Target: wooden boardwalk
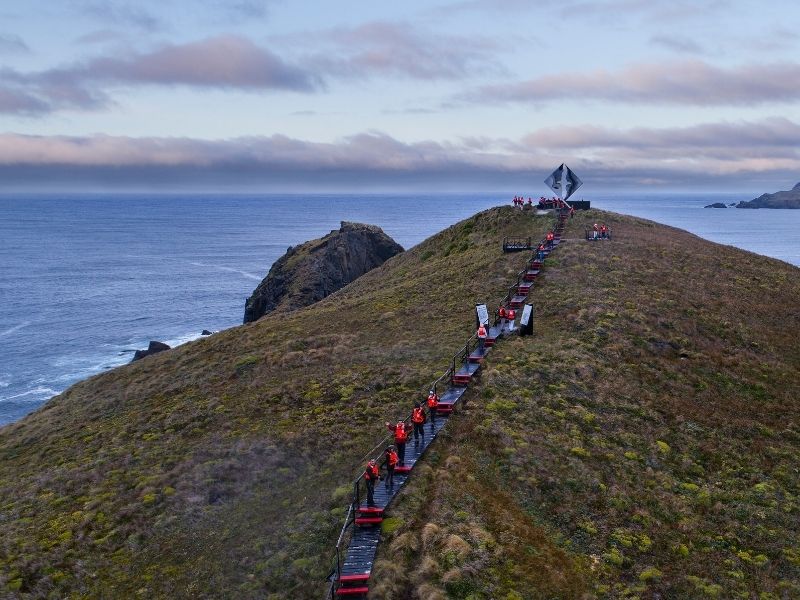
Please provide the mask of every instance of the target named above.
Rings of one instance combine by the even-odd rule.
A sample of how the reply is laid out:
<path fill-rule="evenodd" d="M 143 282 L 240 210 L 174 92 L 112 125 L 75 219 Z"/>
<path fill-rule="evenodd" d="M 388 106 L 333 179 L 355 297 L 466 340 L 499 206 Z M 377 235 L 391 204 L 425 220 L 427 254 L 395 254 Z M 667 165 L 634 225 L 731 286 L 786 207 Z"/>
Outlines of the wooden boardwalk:
<path fill-rule="evenodd" d="M 367 506 L 365 502 L 365 484 L 360 476 L 354 483 L 354 495 L 336 547 L 336 564 L 329 578 L 330 586 L 325 598 L 364 598 L 369 590 L 369 580 L 380 540 L 381 526 L 385 512 L 396 495 L 408 481 L 415 465 L 447 424 L 463 397 L 473 377 L 478 372 L 494 344 L 503 337 L 514 333 L 516 329 L 501 328 L 501 323 L 497 322 L 490 326 L 484 347 L 479 349 L 474 337 L 469 340 L 463 350 L 454 357 L 450 369 L 430 387 L 435 390 L 437 383 L 447 382 L 447 388 L 439 396 L 439 403 L 435 415 L 429 415 L 424 427 L 424 435 L 416 441 L 411 434 L 406 445 L 404 467 L 396 466 L 393 486 L 384 481 L 376 482 L 373 496 L 374 506 Z M 537 250 L 526 263 L 526 267 L 501 303 L 511 308 L 520 309 L 526 301 L 534 280 L 538 277 L 544 265 L 537 258 Z M 560 242 L 567 218 L 565 213 L 560 213 L 553 229 L 556 237 L 551 246 L 542 252 L 546 257 Z M 380 452 L 392 442 L 387 439 L 385 445 L 378 444 Z"/>

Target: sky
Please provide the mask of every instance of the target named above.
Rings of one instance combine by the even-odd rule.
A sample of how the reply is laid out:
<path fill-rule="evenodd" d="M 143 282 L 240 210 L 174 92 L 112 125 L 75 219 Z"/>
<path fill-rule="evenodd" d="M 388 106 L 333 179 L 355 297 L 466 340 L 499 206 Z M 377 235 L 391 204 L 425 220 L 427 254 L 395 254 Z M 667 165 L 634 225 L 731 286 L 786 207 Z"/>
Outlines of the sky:
<path fill-rule="evenodd" d="M 544 194 L 542 179 L 564 161 L 594 190 L 684 190 L 762 192 L 791 188 L 800 178 L 800 5 L 796 1 L 682 0 L 407 0 L 403 3 L 315 0 L 5 0 L 0 6 L 0 191 L 195 190 L 218 191 L 518 191 L 525 194 Z"/>

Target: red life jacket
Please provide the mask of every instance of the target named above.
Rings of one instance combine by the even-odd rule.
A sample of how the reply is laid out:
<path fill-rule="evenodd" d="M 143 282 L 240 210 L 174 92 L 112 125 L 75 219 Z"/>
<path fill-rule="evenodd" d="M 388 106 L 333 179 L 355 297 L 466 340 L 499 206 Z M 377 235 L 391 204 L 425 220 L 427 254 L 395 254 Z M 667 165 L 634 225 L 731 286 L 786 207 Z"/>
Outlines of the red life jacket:
<path fill-rule="evenodd" d="M 389 467 L 393 467 L 398 463 L 399 459 L 398 454 L 394 451 L 389 451 L 387 454 L 387 463 Z"/>
<path fill-rule="evenodd" d="M 554 235 L 552 232 L 548 232 L 547 236 L 547 240 L 550 241 L 551 241 L 554 239 Z"/>
<path fill-rule="evenodd" d="M 512 321 L 515 319 L 515 311 L 512 309 L 511 308 L 508 312 L 508 319 Z"/>
<path fill-rule="evenodd" d="M 364 474 L 364 478 L 369 481 L 370 480 L 375 480 L 379 478 L 379 469 L 377 465 L 371 465 L 368 463 Z"/>
<path fill-rule="evenodd" d="M 412 422 L 418 424 L 424 423 L 425 419 L 425 416 L 422 408 L 414 408 L 412 412 Z"/>
<path fill-rule="evenodd" d="M 427 402 L 427 404 L 429 408 L 434 408 L 439 405 L 438 404 L 438 396 L 434 393 L 428 395 Z"/>
<path fill-rule="evenodd" d="M 498 313 L 500 319 L 501 317 L 501 319 L 506 317 L 506 311 L 504 307 L 500 307 Z"/>
<path fill-rule="evenodd" d="M 398 423 L 395 427 L 394 435 L 396 443 L 405 443 L 407 440 L 407 434 L 404 423 Z"/>
<path fill-rule="evenodd" d="M 487 336 L 487 332 L 486 327 L 482 325 L 478 328 L 477 335 L 480 338 L 486 338 Z"/>

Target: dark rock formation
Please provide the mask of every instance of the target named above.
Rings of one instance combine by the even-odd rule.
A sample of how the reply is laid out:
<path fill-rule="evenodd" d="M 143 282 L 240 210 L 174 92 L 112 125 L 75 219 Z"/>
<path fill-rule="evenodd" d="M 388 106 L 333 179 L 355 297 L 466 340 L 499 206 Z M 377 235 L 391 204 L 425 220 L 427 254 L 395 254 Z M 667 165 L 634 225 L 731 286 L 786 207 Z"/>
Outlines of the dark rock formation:
<path fill-rule="evenodd" d="M 800 209 L 800 182 L 789 191 L 780 191 L 773 194 L 764 194 L 750 201 L 742 201 L 735 207 L 740 208 L 766 208 L 789 209 Z"/>
<path fill-rule="evenodd" d="M 727 206 L 723 203 L 719 202 L 708 205 L 707 205 L 703 208 L 727 208 Z"/>
<path fill-rule="evenodd" d="M 158 341 L 150 341 L 147 350 L 136 350 L 133 357 L 132 362 L 136 361 L 150 355 L 158 353 L 172 348 L 168 345 Z"/>
<path fill-rule="evenodd" d="M 207 336 L 212 335 L 213 332 L 210 331 L 206 329 L 205 329 L 201 332 L 201 336 Z"/>
<path fill-rule="evenodd" d="M 340 229 L 325 236 L 288 249 L 286 254 L 274 263 L 267 276 L 246 301 L 244 323 L 254 321 L 264 315 L 277 309 L 292 310 L 313 304 L 341 288 L 404 250 L 377 226 L 342 222 Z"/>

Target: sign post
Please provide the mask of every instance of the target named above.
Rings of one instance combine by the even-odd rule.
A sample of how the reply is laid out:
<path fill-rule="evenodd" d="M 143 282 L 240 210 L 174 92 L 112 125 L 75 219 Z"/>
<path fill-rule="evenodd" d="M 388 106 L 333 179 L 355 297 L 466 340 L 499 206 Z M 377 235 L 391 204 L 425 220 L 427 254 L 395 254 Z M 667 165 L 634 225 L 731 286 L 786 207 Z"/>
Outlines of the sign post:
<path fill-rule="evenodd" d="M 533 305 L 525 303 L 522 314 L 520 318 L 520 335 L 523 336 L 528 335 L 532 335 L 533 331 Z"/>
<path fill-rule="evenodd" d="M 476 316 L 477 324 L 476 328 L 482 324 L 489 328 L 489 317 L 488 310 L 486 304 L 476 304 Z"/>

